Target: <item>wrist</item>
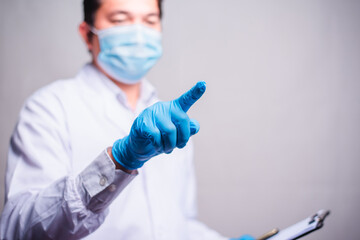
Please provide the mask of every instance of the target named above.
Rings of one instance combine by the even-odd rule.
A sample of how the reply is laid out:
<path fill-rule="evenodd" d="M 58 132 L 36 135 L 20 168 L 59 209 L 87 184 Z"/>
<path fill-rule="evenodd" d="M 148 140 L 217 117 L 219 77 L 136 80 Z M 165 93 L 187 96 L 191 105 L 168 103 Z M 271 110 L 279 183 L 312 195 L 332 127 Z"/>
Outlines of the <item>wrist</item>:
<path fill-rule="evenodd" d="M 128 169 L 120 164 L 114 157 L 112 153 L 112 147 L 108 147 L 107 150 L 107 152 L 114 164 L 115 164 L 115 168 L 123 171 L 129 174 L 137 174 L 137 170 L 136 169 L 130 170 L 132 169 Z"/>
<path fill-rule="evenodd" d="M 143 165 L 145 161 L 141 161 L 139 160 L 139 156 L 133 151 L 132 150 L 131 145 L 129 142 L 129 136 L 128 136 L 114 142 L 114 143 L 112 147 L 112 154 L 114 158 L 120 165 L 129 170 L 135 170 L 143 166 Z"/>

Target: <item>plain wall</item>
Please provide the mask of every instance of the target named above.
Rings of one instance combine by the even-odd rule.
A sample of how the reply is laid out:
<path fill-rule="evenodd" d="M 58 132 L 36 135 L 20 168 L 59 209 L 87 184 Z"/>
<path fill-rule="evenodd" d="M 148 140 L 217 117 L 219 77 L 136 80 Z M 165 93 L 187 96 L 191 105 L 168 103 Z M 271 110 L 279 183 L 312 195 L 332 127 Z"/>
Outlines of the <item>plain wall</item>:
<path fill-rule="evenodd" d="M 160 62 L 149 74 L 149 78 L 158 89 L 159 94 L 165 101 L 175 98 L 199 80 L 206 80 L 208 88 L 206 94 L 190 111 L 190 115 L 201 123 L 201 130 L 195 138 L 199 209 L 200 219 L 223 234 L 234 237 L 246 232 L 257 236 L 274 227 L 284 228 L 324 208 L 332 211 L 323 228 L 305 238 L 318 240 L 341 239 L 360 239 L 360 65 L 360 0 L 285 0 L 281 1 L 199 0 L 166 0 L 164 4 L 164 55 Z M 16 122 L 19 110 L 25 99 L 36 89 L 59 78 L 72 77 L 90 57 L 77 32 L 77 27 L 82 19 L 81 0 L 1 0 L 0 5 L 0 177 L 1 207 L 4 199 L 4 176 L 9 139 Z"/>

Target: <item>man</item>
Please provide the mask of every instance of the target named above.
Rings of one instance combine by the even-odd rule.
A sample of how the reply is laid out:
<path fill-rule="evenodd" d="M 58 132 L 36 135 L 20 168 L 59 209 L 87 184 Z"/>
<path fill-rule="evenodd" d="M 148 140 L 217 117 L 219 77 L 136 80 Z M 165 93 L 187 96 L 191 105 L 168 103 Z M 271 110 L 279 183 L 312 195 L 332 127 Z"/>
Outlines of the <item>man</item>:
<path fill-rule="evenodd" d="M 190 136 L 197 133 L 199 129 L 198 123 L 187 116 L 186 112 L 205 92 L 205 83 L 200 82 L 179 98 L 170 102 L 159 102 L 154 93 L 154 88 L 143 78 L 161 56 L 161 0 L 84 0 L 85 21 L 79 25 L 79 31 L 92 55 L 92 63 L 85 66 L 74 79 L 57 81 L 37 91 L 26 103 L 20 114 L 20 118 L 11 139 L 6 180 L 6 203 L 1 219 L 1 239 L 137 239 L 226 239 L 196 220 L 195 187 Z"/>

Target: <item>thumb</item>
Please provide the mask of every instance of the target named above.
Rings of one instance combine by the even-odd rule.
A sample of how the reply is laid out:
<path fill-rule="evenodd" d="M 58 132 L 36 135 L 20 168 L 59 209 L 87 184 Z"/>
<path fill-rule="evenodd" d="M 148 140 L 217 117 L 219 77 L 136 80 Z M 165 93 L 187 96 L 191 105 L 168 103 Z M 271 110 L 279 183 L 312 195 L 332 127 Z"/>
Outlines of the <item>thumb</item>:
<path fill-rule="evenodd" d="M 191 136 L 194 135 L 199 132 L 200 128 L 200 125 L 198 121 L 194 119 L 190 119 L 190 134 Z"/>

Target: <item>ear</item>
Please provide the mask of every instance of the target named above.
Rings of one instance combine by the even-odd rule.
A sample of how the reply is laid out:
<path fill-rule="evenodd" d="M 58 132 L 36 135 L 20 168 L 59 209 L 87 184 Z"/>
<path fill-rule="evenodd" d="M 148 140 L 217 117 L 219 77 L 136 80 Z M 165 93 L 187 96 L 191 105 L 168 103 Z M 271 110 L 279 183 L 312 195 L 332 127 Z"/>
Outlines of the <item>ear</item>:
<path fill-rule="evenodd" d="M 83 21 L 80 25 L 79 24 L 78 30 L 81 36 L 86 44 L 89 51 L 92 51 L 93 47 L 92 39 L 89 39 L 89 35 L 90 29 L 87 23 Z"/>

